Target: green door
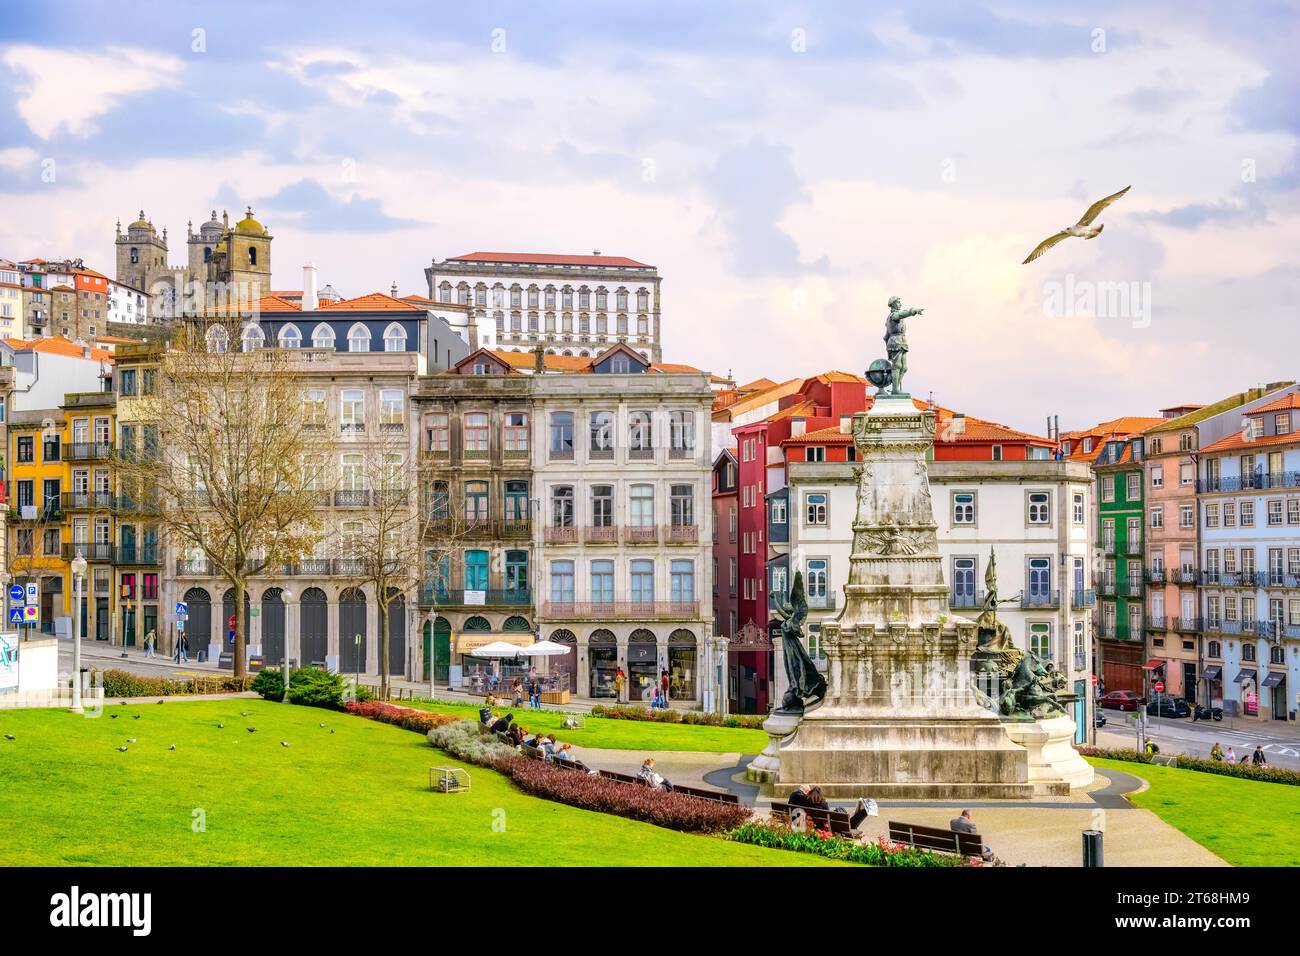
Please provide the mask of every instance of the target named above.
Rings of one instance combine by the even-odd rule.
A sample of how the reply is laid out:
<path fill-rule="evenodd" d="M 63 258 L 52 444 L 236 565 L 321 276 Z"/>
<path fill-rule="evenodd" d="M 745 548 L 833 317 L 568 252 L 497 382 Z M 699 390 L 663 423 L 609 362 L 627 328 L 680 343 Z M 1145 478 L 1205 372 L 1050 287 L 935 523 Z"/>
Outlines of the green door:
<path fill-rule="evenodd" d="M 450 646 L 451 627 L 449 623 L 444 617 L 438 616 L 435 621 L 433 630 L 434 642 L 434 680 L 446 682 L 449 678 Z"/>
<path fill-rule="evenodd" d="M 428 681 L 430 678 L 431 644 L 432 640 L 431 634 L 432 630 L 431 623 L 427 620 L 423 623 L 422 632 L 423 663 L 422 674 L 422 679 Z"/>

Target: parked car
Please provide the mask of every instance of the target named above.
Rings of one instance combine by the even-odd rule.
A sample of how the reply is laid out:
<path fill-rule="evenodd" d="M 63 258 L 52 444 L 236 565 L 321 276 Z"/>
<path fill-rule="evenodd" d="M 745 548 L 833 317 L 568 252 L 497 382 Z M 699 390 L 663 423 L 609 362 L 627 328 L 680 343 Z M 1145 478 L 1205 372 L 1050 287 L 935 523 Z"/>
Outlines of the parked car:
<path fill-rule="evenodd" d="M 1094 712 L 1094 723 L 1096 727 L 1104 727 L 1106 723 L 1106 717 L 1104 711 L 1097 709 Z"/>
<path fill-rule="evenodd" d="M 1223 708 L 1217 706 L 1208 708 L 1198 703 L 1194 708 L 1193 721 L 1204 720 L 1222 721 L 1223 717 Z"/>
<path fill-rule="evenodd" d="M 1148 716 L 1153 716 L 1177 718 L 1183 718 L 1191 715 L 1191 708 L 1186 700 L 1180 697 L 1162 697 L 1157 700 L 1153 700 L 1146 705 L 1146 712 Z"/>
<path fill-rule="evenodd" d="M 1128 690 L 1116 690 L 1099 696 L 1097 702 L 1100 707 L 1125 711 L 1136 711 L 1145 701 L 1138 693 Z"/>

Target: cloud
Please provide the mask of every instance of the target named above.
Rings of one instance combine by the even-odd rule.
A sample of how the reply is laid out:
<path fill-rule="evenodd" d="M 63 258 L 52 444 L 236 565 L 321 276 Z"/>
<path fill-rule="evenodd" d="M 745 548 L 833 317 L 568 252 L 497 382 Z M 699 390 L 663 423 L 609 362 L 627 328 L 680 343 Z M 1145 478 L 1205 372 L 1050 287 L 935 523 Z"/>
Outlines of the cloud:
<path fill-rule="evenodd" d="M 1202 202 L 1185 204 L 1168 210 L 1143 213 L 1138 218 L 1177 229 L 1196 229 L 1208 223 L 1232 225 L 1252 225 L 1268 221 L 1268 211 L 1256 201 L 1230 202 L 1221 200 L 1216 202 Z"/>
<path fill-rule="evenodd" d="M 300 229 L 322 232 L 340 232 L 363 233 L 385 232 L 422 225 L 418 220 L 391 217 L 384 213 L 380 200 L 354 195 L 346 200 L 332 195 L 319 181 L 304 179 L 284 186 L 276 193 L 258 201 L 259 207 L 267 207 L 270 213 L 288 217 Z"/>
<path fill-rule="evenodd" d="M 97 129 L 96 119 L 110 112 L 128 97 L 178 83 L 183 61 L 174 57 L 136 48 L 109 47 L 103 54 L 29 46 L 14 46 L 5 50 L 1 58 L 15 75 L 18 113 L 37 136 L 49 140 L 61 127 L 74 136 L 88 137 Z"/>

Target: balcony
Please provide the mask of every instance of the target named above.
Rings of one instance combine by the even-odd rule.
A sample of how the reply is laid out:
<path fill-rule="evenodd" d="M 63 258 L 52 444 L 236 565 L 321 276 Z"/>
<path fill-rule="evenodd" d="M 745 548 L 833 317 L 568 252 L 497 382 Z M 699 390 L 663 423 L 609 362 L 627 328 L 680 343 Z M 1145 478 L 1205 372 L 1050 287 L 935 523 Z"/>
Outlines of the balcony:
<path fill-rule="evenodd" d="M 426 583 L 420 588 L 420 603 L 427 606 L 448 607 L 530 607 L 532 602 L 531 590 L 527 588 L 504 589 L 500 588 L 478 589 L 449 589 Z"/>
<path fill-rule="evenodd" d="M 669 451 L 669 460 L 691 460 L 696 454 L 694 447 L 682 447 L 670 446 Z"/>
<path fill-rule="evenodd" d="M 1199 575 L 1198 570 L 1188 567 L 1175 569 L 1169 572 L 1170 582 L 1178 584 L 1194 585 L 1198 583 Z"/>
<path fill-rule="evenodd" d="M 1161 566 L 1160 568 L 1147 568 L 1144 572 L 1144 579 L 1148 584 L 1159 585 L 1166 583 L 1166 570 Z"/>
<path fill-rule="evenodd" d="M 584 530 L 584 540 L 590 544 L 617 544 L 617 527 L 610 525 L 605 526 L 587 526 Z"/>
<path fill-rule="evenodd" d="M 114 551 L 113 563 L 119 565 L 156 566 L 161 565 L 159 549 L 155 546 L 117 546 Z"/>
<path fill-rule="evenodd" d="M 674 524 L 667 527 L 667 543 L 694 543 L 698 542 L 698 527 L 695 525 L 680 525 Z"/>
<path fill-rule="evenodd" d="M 370 494 L 369 490 L 350 489 L 346 490 L 336 490 L 333 497 L 335 507 L 367 507 L 370 502 Z"/>
<path fill-rule="evenodd" d="M 1125 596 L 1133 598 L 1140 598 L 1143 596 L 1145 587 L 1142 581 L 1136 580 L 1130 580 L 1126 582 L 1124 590 Z"/>
<path fill-rule="evenodd" d="M 977 608 L 982 607 L 986 593 L 982 591 L 950 591 L 949 608 L 964 609 Z"/>
<path fill-rule="evenodd" d="M 629 460 L 653 460 L 655 456 L 655 451 L 653 447 L 642 447 L 634 446 L 629 448 L 628 453 Z"/>
<path fill-rule="evenodd" d="M 1084 653 L 1075 653 L 1073 657 L 1074 669 L 1076 671 L 1083 671 L 1087 669 L 1087 655 Z"/>
<path fill-rule="evenodd" d="M 176 564 L 176 577 L 203 577 L 210 576 L 214 573 L 212 564 L 207 558 L 202 559 L 177 559 Z"/>
<path fill-rule="evenodd" d="M 1300 588 L 1300 576 L 1285 574 L 1278 572 L 1260 572 L 1260 586 L 1270 588 L 1280 588 L 1293 589 Z"/>
<path fill-rule="evenodd" d="M 113 451 L 113 446 L 112 442 L 102 442 L 74 443 L 63 446 L 63 456 L 65 461 L 84 461 L 105 460 L 111 458 Z"/>
<path fill-rule="evenodd" d="M 33 505 L 21 505 L 10 510 L 8 514 L 10 522 L 59 522 L 63 516 L 61 500 L 57 498 L 53 498 L 40 507 Z"/>
<path fill-rule="evenodd" d="M 576 543 L 578 540 L 578 528 L 575 526 L 547 526 L 544 531 L 544 540 L 548 543 Z"/>
<path fill-rule="evenodd" d="M 551 619 L 596 621 L 607 620 L 627 620 L 694 619 L 700 616 L 699 602 L 670 602 L 666 601 L 644 602 L 621 602 L 598 603 L 585 602 L 563 603 L 543 602 L 541 616 Z"/>
<path fill-rule="evenodd" d="M 837 593 L 825 593 L 827 594 L 816 595 L 808 594 L 806 597 L 809 608 L 813 610 L 834 610 L 837 606 Z"/>
<path fill-rule="evenodd" d="M 85 491 L 83 492 L 63 492 L 61 498 L 61 502 L 63 511 L 82 510 L 114 510 L 118 504 L 116 496 L 109 492 L 95 492 Z"/>
<path fill-rule="evenodd" d="M 1203 479 L 1198 479 L 1196 486 L 1198 493 L 1231 492 L 1277 488 L 1300 488 L 1300 471 L 1273 473 L 1258 472 L 1244 476 Z"/>
<path fill-rule="evenodd" d="M 1116 543 L 1112 540 L 1102 542 L 1101 549 L 1105 556 L 1115 556 L 1117 551 Z"/>
<path fill-rule="evenodd" d="M 1096 606 L 1096 592 L 1093 590 L 1077 590 L 1072 592 L 1071 607 L 1077 609 L 1090 608 Z"/>
<path fill-rule="evenodd" d="M 613 447 L 593 446 L 589 449 L 588 456 L 589 460 L 613 460 L 615 453 Z"/>
<path fill-rule="evenodd" d="M 549 461 L 574 461 L 574 448 L 571 446 L 564 448 L 557 448 L 553 447 L 549 449 L 548 456 Z"/>
<path fill-rule="evenodd" d="M 624 527 L 624 541 L 628 544 L 659 544 L 659 530 L 657 525 L 630 525 Z"/>
<path fill-rule="evenodd" d="M 1022 591 L 1020 604 L 1022 609 L 1037 609 L 1060 608 L 1060 593 L 1057 589 L 1050 591 Z"/>
<path fill-rule="evenodd" d="M 112 562 L 114 546 L 110 543 L 74 541 L 62 545 L 63 560 L 68 561 L 73 560 L 78 552 L 89 562 L 93 563 Z"/>
<path fill-rule="evenodd" d="M 1102 596 L 1107 597 L 1115 597 L 1117 593 L 1116 581 L 1104 579 L 1097 585 L 1097 593 Z"/>
<path fill-rule="evenodd" d="M 1203 619 L 1198 616 L 1194 616 L 1186 617 L 1181 616 L 1169 618 L 1168 625 L 1171 630 L 1183 632 L 1199 632 L 1202 628 Z"/>
<path fill-rule="evenodd" d="M 531 521 L 527 518 L 516 518 L 504 518 L 500 523 L 500 532 L 502 538 L 527 538 L 531 536 Z"/>

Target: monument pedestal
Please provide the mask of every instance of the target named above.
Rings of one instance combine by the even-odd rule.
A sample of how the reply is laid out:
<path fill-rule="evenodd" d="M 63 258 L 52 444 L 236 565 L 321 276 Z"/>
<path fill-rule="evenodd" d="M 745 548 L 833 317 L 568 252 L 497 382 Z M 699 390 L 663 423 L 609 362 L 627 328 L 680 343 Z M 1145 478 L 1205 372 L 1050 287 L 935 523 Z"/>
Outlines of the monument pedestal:
<path fill-rule="evenodd" d="M 763 728 L 769 735 L 769 741 L 765 748 L 746 768 L 746 780 L 759 784 L 762 792 L 770 795 L 772 786 L 779 780 L 781 766 L 780 743 L 794 732 L 800 722 L 800 716 L 775 712 L 763 722 Z"/>
<path fill-rule="evenodd" d="M 878 397 L 870 411 L 854 416 L 853 432 L 860 459 L 852 551 L 843 607 L 837 619 L 823 624 L 820 638 L 828 660 L 826 698 L 804 715 L 793 735 L 779 740 L 774 757 L 780 768 L 773 779 L 768 758 L 756 771 L 767 775 L 776 794 L 804 784 L 820 786 L 827 798 L 941 799 L 945 800 L 1026 799 L 1032 796 L 1026 749 L 1010 739 L 997 715 L 981 706 L 974 693 L 969 662 L 978 642 L 976 621 L 950 616 L 925 457 L 933 442 L 935 413 L 899 396 Z"/>
<path fill-rule="evenodd" d="M 1072 746 L 1076 729 L 1073 719 L 1061 716 L 1032 722 L 1010 722 L 1003 725 L 1009 739 L 1024 748 L 1028 755 L 1028 773 L 1035 795 L 1067 795 L 1073 789 L 1078 789 L 1091 784 L 1094 778 L 1094 770 Z"/>

